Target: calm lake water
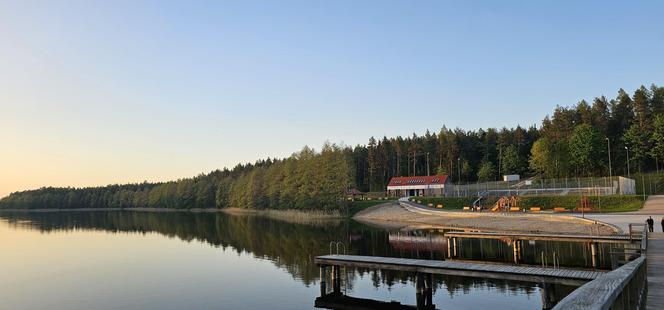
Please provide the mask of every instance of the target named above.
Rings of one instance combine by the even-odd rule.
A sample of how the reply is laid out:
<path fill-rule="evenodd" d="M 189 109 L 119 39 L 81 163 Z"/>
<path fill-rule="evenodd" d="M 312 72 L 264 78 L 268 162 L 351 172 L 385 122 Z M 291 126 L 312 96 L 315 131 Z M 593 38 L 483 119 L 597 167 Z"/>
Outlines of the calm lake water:
<path fill-rule="evenodd" d="M 328 254 L 330 241 L 343 241 L 348 254 L 442 259 L 447 247 L 439 242 L 440 232 L 430 231 L 400 232 L 371 227 L 352 221 L 341 221 L 307 224 L 295 224 L 263 217 L 217 213 L 95 211 L 91 212 L 0 213 L 0 309 L 313 309 L 315 298 L 320 295 L 318 267 L 313 263 L 314 256 Z M 433 302 L 437 309 L 541 309 L 540 284 L 461 277 L 434 276 Z M 342 291 L 350 296 L 383 301 L 398 301 L 412 306 L 416 303 L 415 274 L 355 269 L 346 269 L 342 275 Z M 467 258 L 511 262 L 511 248 L 501 242 L 483 243 L 468 241 L 460 245 Z M 584 249 L 558 245 L 533 244 L 532 254 L 527 254 L 535 265 L 542 248 L 557 247 L 560 253 L 568 253 L 571 265 L 582 265 Z M 561 298 L 575 288 L 557 285 L 556 293 Z"/>

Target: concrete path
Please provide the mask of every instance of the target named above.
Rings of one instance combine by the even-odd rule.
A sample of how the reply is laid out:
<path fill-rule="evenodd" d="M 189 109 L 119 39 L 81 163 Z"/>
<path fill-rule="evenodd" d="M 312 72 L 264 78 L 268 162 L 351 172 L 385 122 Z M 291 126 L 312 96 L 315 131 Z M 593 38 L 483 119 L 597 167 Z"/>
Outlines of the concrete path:
<path fill-rule="evenodd" d="M 664 195 L 654 195 L 649 197 L 645 203 L 643 208 L 640 210 L 632 212 L 627 212 L 603 214 L 598 214 L 594 213 L 590 214 L 585 214 L 585 218 L 603 222 L 617 226 L 625 232 L 628 231 L 628 223 L 645 223 L 645 220 L 651 215 L 655 222 L 655 232 L 662 232 L 662 228 L 660 222 L 664 216 Z M 575 214 L 575 216 L 581 217 L 581 214 Z"/>
<path fill-rule="evenodd" d="M 627 212 L 630 214 L 635 214 L 658 215 L 664 215 L 664 195 L 653 195 L 648 197 L 642 209 L 632 212 Z"/>

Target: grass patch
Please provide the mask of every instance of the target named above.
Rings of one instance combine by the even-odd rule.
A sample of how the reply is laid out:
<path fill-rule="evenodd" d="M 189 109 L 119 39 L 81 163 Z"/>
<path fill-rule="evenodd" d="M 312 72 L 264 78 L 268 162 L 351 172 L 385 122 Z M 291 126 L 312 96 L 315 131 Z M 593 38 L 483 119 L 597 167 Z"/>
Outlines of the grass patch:
<path fill-rule="evenodd" d="M 416 202 L 421 200 L 421 204 L 427 206 L 430 202 L 435 207 L 436 205 L 441 204 L 444 206 L 443 210 L 461 210 L 465 206 L 472 206 L 472 204 L 476 198 L 468 197 L 411 197 L 411 201 L 412 200 Z"/>
<path fill-rule="evenodd" d="M 370 207 L 385 203 L 397 201 L 393 199 L 389 199 L 391 200 L 371 200 L 357 201 L 347 202 L 348 214 L 349 218 L 353 216 L 357 213 L 361 211 Z M 345 210 L 341 210 L 341 212 L 345 212 Z"/>
<path fill-rule="evenodd" d="M 642 195 L 611 195 L 607 196 L 596 196 L 588 197 L 591 207 L 597 212 L 622 212 L 639 210 L 643 205 L 644 201 Z M 538 207 L 545 209 L 552 209 L 556 207 L 562 207 L 570 210 L 579 207 L 583 196 L 522 196 L 519 201 L 519 207 L 523 208 Z"/>
<path fill-rule="evenodd" d="M 589 202 L 592 208 L 597 212 L 615 212 L 620 212 L 635 211 L 641 209 L 644 203 L 643 196 L 639 195 L 610 195 L 608 196 L 595 196 L 589 197 Z M 545 210 L 550 210 L 556 207 L 561 207 L 569 210 L 573 210 L 581 205 L 582 196 L 519 196 L 519 208 L 524 208 L 539 207 Z M 445 197 L 411 197 L 415 201 L 421 201 L 425 206 L 431 203 L 435 206 L 442 203 L 444 210 L 459 210 L 466 206 L 471 206 L 476 198 L 472 197 L 467 198 Z M 488 197 L 482 200 L 482 204 L 485 208 L 493 206 L 497 200 L 497 197 Z"/>

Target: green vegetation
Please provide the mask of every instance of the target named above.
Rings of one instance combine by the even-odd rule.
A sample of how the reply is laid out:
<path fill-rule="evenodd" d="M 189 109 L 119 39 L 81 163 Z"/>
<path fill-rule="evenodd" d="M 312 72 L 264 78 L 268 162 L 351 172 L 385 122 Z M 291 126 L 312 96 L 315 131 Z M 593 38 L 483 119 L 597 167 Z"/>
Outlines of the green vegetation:
<path fill-rule="evenodd" d="M 443 210 L 458 210 L 463 209 L 464 206 L 471 206 L 476 198 L 464 197 L 411 197 L 411 200 L 416 201 L 420 201 L 424 205 L 428 205 L 430 202 L 434 207 L 441 203 L 444 207 Z"/>
<path fill-rule="evenodd" d="M 602 196 L 598 198 L 598 196 L 588 197 L 590 205 L 595 211 L 593 212 L 599 212 L 601 207 L 601 212 L 616 212 L 635 211 L 640 209 L 643 204 L 643 197 L 638 195 L 611 195 L 609 196 Z M 571 210 L 576 208 L 581 205 L 582 196 L 519 196 L 519 207 L 522 208 L 540 207 L 544 210 L 550 210 L 556 207 L 562 207 Z M 475 198 L 436 197 L 432 198 L 417 197 L 410 197 L 415 201 L 421 201 L 423 205 L 427 205 L 431 203 L 435 206 L 438 204 L 443 204 L 445 210 L 459 210 L 466 206 L 471 206 Z M 486 207 L 493 206 L 497 199 L 493 196 L 486 199 L 482 200 L 482 205 Z"/>
<path fill-rule="evenodd" d="M 39 190 L 14 193 L 0 200 L 0 208 L 136 208 L 223 208 L 227 207 L 265 209 L 305 209 L 332 210 L 344 207 L 345 191 L 351 184 L 349 163 L 343 149 L 335 145 L 326 144 L 319 154 L 306 147 L 300 152 L 284 160 L 264 160 L 252 165 L 239 165 L 232 170 L 215 171 L 209 174 L 167 183 L 153 184 L 148 183 L 76 189 L 77 188 L 44 188 Z"/>
<path fill-rule="evenodd" d="M 119 185 L 91 188 L 46 188 L 15 193 L 0 200 L 0 208 L 96 208 L 119 207 L 192 208 L 317 209 L 330 210 L 344 208 L 344 192 L 353 186 L 364 192 L 382 192 L 392 176 L 425 175 L 430 173 L 449 174 L 455 183 L 495 180 L 502 174 L 540 175 L 550 178 L 568 178 L 608 174 L 608 147 L 610 142 L 613 175 L 627 175 L 626 146 L 630 151 L 630 173 L 637 181 L 637 194 L 640 187 L 644 193 L 664 193 L 664 183 L 658 175 L 654 191 L 649 179 L 647 188 L 639 182 L 637 172 L 657 171 L 664 158 L 664 88 L 653 85 L 649 88 L 641 86 L 631 96 L 621 88 L 614 100 L 600 95 L 590 104 L 583 100 L 571 107 L 557 106 L 551 115 L 545 117 L 539 127 L 493 128 L 466 131 L 458 128 L 453 130 L 443 126 L 438 133 L 427 132 L 423 135 L 377 139 L 370 137 L 368 144 L 351 147 L 326 144 L 319 153 L 307 147 L 288 158 L 260 160 L 252 164 L 240 164 L 232 169 L 218 170 L 191 178 L 163 183 L 150 183 Z"/>
<path fill-rule="evenodd" d="M 588 197 L 590 205 L 596 212 L 614 212 L 635 211 L 641 208 L 643 204 L 643 197 L 636 195 L 611 195 L 609 196 L 596 196 Z M 519 208 L 540 207 L 545 210 L 552 209 L 556 207 L 560 207 L 572 210 L 580 206 L 582 200 L 582 196 L 524 196 L 519 199 Z"/>
<path fill-rule="evenodd" d="M 589 196 L 588 199 L 591 207 L 597 212 L 615 212 L 634 211 L 639 210 L 642 206 L 644 201 L 642 196 L 634 195 L 612 195 L 608 196 Z M 556 207 L 562 207 L 571 210 L 581 205 L 582 196 L 524 196 L 519 198 L 519 208 L 540 207 L 544 209 L 552 209 Z"/>
<path fill-rule="evenodd" d="M 390 202 L 395 202 L 394 198 L 389 200 L 368 200 L 348 202 L 348 216 L 351 217 L 357 213 L 361 211 L 370 207 Z"/>
<path fill-rule="evenodd" d="M 636 194 L 641 195 L 660 195 L 664 194 L 664 171 L 659 172 L 654 172 L 640 173 L 632 174 L 631 177 L 635 180 L 636 190 Z"/>

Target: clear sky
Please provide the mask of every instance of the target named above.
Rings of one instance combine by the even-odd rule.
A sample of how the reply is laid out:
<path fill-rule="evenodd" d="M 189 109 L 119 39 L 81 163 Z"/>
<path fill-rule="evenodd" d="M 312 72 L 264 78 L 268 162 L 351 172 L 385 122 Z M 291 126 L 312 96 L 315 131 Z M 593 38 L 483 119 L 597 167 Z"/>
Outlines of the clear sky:
<path fill-rule="evenodd" d="M 266 157 L 286 157 L 306 144 L 318 148 L 327 140 L 349 144 L 365 143 L 370 136 L 408 135 L 447 126 L 468 129 L 536 124 L 557 105 L 568 105 L 603 94 L 613 98 L 620 86 L 631 92 L 641 84 L 664 84 L 664 2 L 560 1 L 314 1 L 178 1 L 0 1 L 0 197 L 14 191 L 47 186 L 77 186 L 176 179 Z"/>

